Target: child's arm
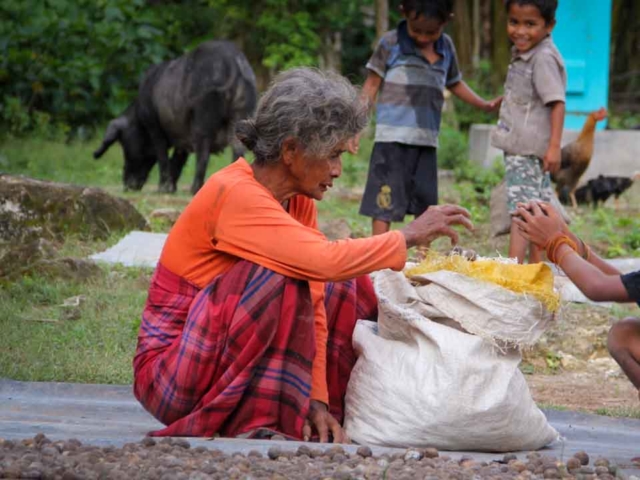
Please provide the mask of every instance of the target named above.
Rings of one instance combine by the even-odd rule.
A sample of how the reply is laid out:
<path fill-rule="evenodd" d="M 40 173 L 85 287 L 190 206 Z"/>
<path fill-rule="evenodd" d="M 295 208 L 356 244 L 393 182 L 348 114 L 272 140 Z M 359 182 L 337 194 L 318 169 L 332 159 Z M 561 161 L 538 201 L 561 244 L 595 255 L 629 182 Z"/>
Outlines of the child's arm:
<path fill-rule="evenodd" d="M 628 291 L 622 281 L 619 271 L 592 252 L 588 256 L 588 261 L 566 244 L 561 244 L 554 254 L 557 264 L 573 282 L 585 296 L 595 301 L 608 301 L 625 302 L 631 299 Z M 580 243 L 577 237 L 569 232 L 568 228 L 557 211 L 550 204 L 537 202 L 530 202 L 526 205 L 518 204 L 517 215 L 513 216 L 513 221 L 519 228 L 524 237 L 540 248 L 544 248 L 555 235 L 564 234 L 568 236 L 576 243 Z"/>
<path fill-rule="evenodd" d="M 553 173 L 557 172 L 560 167 L 561 161 L 561 140 L 565 115 L 565 103 L 561 101 L 557 101 L 550 104 L 551 112 L 550 116 L 551 128 L 551 134 L 550 141 L 543 159 L 543 166 L 544 170 Z"/>
<path fill-rule="evenodd" d="M 448 87 L 448 88 L 453 94 L 464 102 L 488 112 L 492 112 L 498 109 L 502 101 L 502 96 L 496 98 L 489 101 L 484 100 L 484 99 L 476 94 L 463 80 L 457 83 Z"/>
<path fill-rule="evenodd" d="M 383 80 L 378 74 L 370 70 L 361 90 L 361 95 L 368 103 L 369 112 L 370 112 L 375 104 L 378 91 Z M 348 152 L 354 155 L 358 153 L 359 149 L 360 133 L 348 141 L 346 147 Z"/>
<path fill-rule="evenodd" d="M 622 282 L 620 274 L 610 274 L 602 271 L 594 265 L 581 257 L 566 244 L 562 244 L 558 249 L 557 256 L 560 260 L 559 266 L 585 296 L 594 301 L 604 301 L 625 302 L 630 301 L 629 293 Z"/>
<path fill-rule="evenodd" d="M 550 116 L 551 136 L 544 155 L 542 159 L 544 171 L 554 173 L 559 170 L 561 162 L 561 140 L 565 114 L 566 82 L 563 63 L 556 56 L 548 54 L 534 56 L 532 79 L 534 90 L 545 106 L 550 109 Z"/>
<path fill-rule="evenodd" d="M 375 104 L 377 94 L 382 83 L 383 79 L 376 73 L 370 70 L 366 79 L 363 85 L 362 90 L 362 97 L 368 101 L 369 109 L 370 111 Z"/>
<path fill-rule="evenodd" d="M 609 275 L 615 275 L 620 276 L 621 272 L 616 268 L 612 265 L 604 260 L 600 257 L 594 252 L 590 250 L 589 257 L 589 263 L 594 266 L 598 269 L 603 273 Z M 579 245 L 579 253 L 583 256 L 587 248 L 587 247 L 574 233 L 569 230 L 565 223 L 564 233 L 577 245 Z"/>
<path fill-rule="evenodd" d="M 558 225 L 562 225 L 562 232 L 566 235 L 579 247 L 578 252 L 584 257 L 586 255 L 588 247 L 579 237 L 572 232 L 559 213 L 547 203 L 541 202 L 536 202 L 540 210 L 548 217 Z M 602 272 L 609 275 L 615 275 L 620 276 L 621 272 L 611 264 L 605 261 L 589 248 L 588 262 L 597 268 Z M 524 204 L 518 202 L 517 207 L 521 207 L 530 210 L 532 209 L 532 202 Z M 553 228 L 545 226 L 546 232 L 550 237 L 553 233 Z"/>

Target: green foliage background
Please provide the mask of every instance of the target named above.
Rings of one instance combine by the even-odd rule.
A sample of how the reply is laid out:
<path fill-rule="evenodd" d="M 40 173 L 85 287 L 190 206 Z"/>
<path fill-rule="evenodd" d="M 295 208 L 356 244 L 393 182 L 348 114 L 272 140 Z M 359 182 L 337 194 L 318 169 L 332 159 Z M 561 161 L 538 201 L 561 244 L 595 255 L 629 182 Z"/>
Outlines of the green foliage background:
<path fill-rule="evenodd" d="M 178 56 L 205 40 L 226 38 L 238 42 L 260 77 L 267 78 L 278 70 L 299 65 L 319 65 L 325 38 L 336 32 L 344 32 L 345 40 L 342 44 L 343 73 L 358 81 L 373 42 L 374 28 L 363 28 L 363 8 L 372 14 L 372 0 L 343 0 L 328 2 L 316 0 L 265 0 L 258 2 L 247 0 L 193 0 L 152 2 L 143 0 L 3 0 L 0 4 L 0 120 L 5 132 L 20 134 L 32 131 L 53 135 L 72 128 L 74 132 L 97 125 L 121 113 L 135 96 L 140 75 L 150 65 Z"/>
<path fill-rule="evenodd" d="M 375 35 L 375 0 L 88 0 L 1 0 L 0 5 L 0 133 L 19 135 L 31 133 L 46 137 L 74 136 L 87 137 L 95 127 L 121 113 L 135 96 L 141 73 L 152 64 L 176 57 L 208 39 L 231 39 L 245 52 L 257 75 L 261 88 L 278 70 L 301 65 L 325 66 L 329 54 L 337 52 L 340 71 L 355 83 L 362 82 Z M 501 0 L 460 0 L 456 5 L 456 16 L 447 29 L 456 42 L 466 81 L 480 94 L 493 97 L 500 92 L 508 56 Z M 631 53 L 638 40 L 637 18 L 626 13 L 636 8 L 634 0 L 614 0 L 611 47 L 612 114 L 610 124 L 612 128 L 634 128 L 639 122 L 637 105 L 638 59 Z M 491 33 L 483 32 L 479 64 L 472 62 L 470 45 L 475 40 L 470 13 L 478 6 L 491 24 Z M 457 122 L 453 127 L 465 132 L 471 123 L 493 122 L 493 118 L 456 100 Z M 399 20 L 398 0 L 389 0 L 389 28 Z"/>

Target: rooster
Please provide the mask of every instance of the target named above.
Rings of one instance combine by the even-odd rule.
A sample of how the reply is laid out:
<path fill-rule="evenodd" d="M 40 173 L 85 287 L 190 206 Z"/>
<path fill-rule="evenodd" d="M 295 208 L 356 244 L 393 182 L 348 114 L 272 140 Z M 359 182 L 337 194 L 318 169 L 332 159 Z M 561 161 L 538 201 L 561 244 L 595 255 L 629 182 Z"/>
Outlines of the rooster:
<path fill-rule="evenodd" d="M 552 174 L 552 179 L 556 184 L 556 191 L 558 196 L 562 196 L 564 191 L 567 191 L 572 204 L 573 208 L 577 208 L 577 201 L 575 195 L 576 190 L 580 179 L 589 166 L 593 152 L 595 128 L 597 122 L 607 118 L 607 111 L 603 107 L 598 110 L 590 113 L 578 138 L 574 141 L 564 146 L 561 152 L 561 165 L 559 170 L 554 174 Z"/>

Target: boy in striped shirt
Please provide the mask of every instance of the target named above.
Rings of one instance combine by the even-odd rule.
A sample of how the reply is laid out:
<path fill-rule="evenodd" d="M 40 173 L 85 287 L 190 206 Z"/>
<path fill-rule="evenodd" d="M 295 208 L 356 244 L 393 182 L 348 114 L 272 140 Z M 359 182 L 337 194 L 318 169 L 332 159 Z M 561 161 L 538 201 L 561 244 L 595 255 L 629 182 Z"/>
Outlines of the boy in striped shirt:
<path fill-rule="evenodd" d="M 360 214 L 372 217 L 372 235 L 389 232 L 391 222 L 403 221 L 406 214 L 418 216 L 430 206 L 438 203 L 437 165 L 436 152 L 445 88 L 467 103 L 489 112 L 499 109 L 501 98 L 487 101 L 477 95 L 462 79 L 453 42 L 443 31 L 452 16 L 453 0 L 403 0 L 399 5 L 404 18 L 395 29 L 386 33 L 379 42 L 367 64 L 368 76 L 363 86 L 363 92 L 373 106 L 377 96 L 375 144 L 370 161 L 368 177 L 360 210 Z"/>

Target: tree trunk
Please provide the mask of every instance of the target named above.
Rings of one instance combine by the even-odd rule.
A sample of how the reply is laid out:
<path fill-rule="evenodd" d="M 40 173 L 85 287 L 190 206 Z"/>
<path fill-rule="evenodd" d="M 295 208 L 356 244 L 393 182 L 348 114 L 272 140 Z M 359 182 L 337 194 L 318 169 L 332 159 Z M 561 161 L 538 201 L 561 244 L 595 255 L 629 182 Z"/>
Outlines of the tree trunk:
<path fill-rule="evenodd" d="M 491 60 L 492 44 L 492 4 L 493 0 L 482 0 L 482 3 L 480 11 L 480 15 L 482 28 L 481 36 L 480 59 Z"/>
<path fill-rule="evenodd" d="M 636 112 L 640 111 L 640 69 L 640 58 L 637 54 L 640 43 L 640 3 L 636 0 L 614 0 L 614 8 L 612 14 L 612 54 L 610 99 L 614 109 L 632 111 Z"/>
<path fill-rule="evenodd" d="M 384 33 L 388 32 L 389 26 L 389 7 L 388 0 L 376 0 L 375 7 L 376 5 L 376 41 L 380 39 Z"/>
<path fill-rule="evenodd" d="M 454 20 L 452 25 L 453 29 L 452 33 L 454 44 L 456 48 L 459 63 L 462 70 L 466 73 L 472 66 L 472 43 L 470 33 L 472 31 L 471 6 L 471 0 L 466 0 L 462 1 L 458 0 L 454 5 Z"/>
<path fill-rule="evenodd" d="M 494 84 L 499 85 L 503 84 L 505 79 L 510 59 L 510 45 L 507 33 L 507 17 L 503 2 L 499 1 L 494 1 L 493 5 L 492 40 L 492 54 L 491 58 L 493 69 Z"/>
<path fill-rule="evenodd" d="M 342 37 L 342 32 L 325 32 L 322 37 L 323 42 L 319 62 L 320 68 L 324 70 L 331 70 L 341 74 Z"/>
<path fill-rule="evenodd" d="M 474 70 L 478 68 L 480 61 L 481 39 L 481 25 L 480 4 L 480 0 L 473 0 L 472 22 L 473 26 L 473 40 L 472 63 Z"/>

